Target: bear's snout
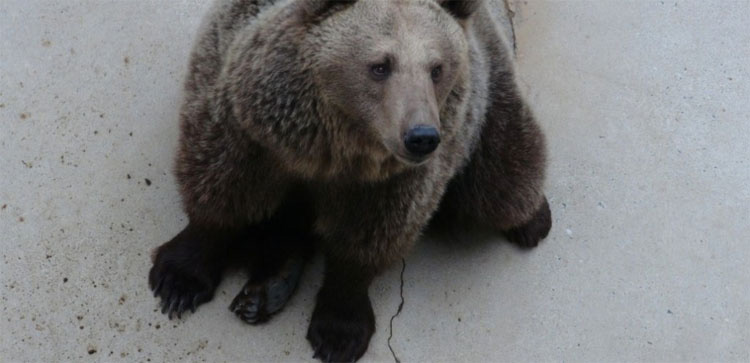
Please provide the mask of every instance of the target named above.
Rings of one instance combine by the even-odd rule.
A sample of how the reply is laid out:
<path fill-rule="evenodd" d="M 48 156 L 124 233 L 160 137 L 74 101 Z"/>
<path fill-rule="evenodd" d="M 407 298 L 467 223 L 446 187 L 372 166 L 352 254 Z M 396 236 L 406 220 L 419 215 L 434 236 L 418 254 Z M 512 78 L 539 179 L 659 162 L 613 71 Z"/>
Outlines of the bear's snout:
<path fill-rule="evenodd" d="M 415 158 L 422 159 L 426 158 L 430 154 L 437 148 L 440 142 L 440 135 L 438 131 L 435 127 L 423 125 L 418 125 L 418 126 L 411 128 L 406 134 L 404 138 L 405 149 Z"/>

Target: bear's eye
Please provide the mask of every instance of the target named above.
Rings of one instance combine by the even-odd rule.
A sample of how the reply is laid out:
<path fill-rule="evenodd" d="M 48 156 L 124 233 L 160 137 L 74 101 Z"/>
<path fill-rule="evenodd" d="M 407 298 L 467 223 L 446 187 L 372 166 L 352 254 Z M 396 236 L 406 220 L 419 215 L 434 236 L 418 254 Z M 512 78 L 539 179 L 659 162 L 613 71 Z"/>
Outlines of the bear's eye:
<path fill-rule="evenodd" d="M 439 81 L 442 74 L 442 67 L 443 66 L 439 65 L 434 67 L 433 68 L 431 71 L 431 77 L 434 83 Z"/>
<path fill-rule="evenodd" d="M 370 70 L 373 77 L 377 80 L 385 80 L 391 73 L 391 69 L 389 64 L 387 63 L 382 63 L 380 64 L 376 64 L 372 66 Z"/>

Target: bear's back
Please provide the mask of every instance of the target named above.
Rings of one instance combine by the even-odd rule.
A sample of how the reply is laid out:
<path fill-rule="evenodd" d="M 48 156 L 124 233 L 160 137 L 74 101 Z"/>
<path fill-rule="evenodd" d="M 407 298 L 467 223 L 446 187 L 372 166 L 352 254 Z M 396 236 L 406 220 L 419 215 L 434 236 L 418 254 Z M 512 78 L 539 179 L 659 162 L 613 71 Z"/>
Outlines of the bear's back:
<path fill-rule="evenodd" d="M 500 115 L 487 115 L 493 103 L 515 94 L 517 87 L 515 81 L 512 51 L 505 33 L 501 19 L 503 12 L 501 0 L 484 0 L 482 5 L 474 15 L 468 33 L 470 47 L 469 54 L 471 62 L 471 93 L 465 121 L 464 135 L 458 136 L 463 141 L 458 143 L 464 146 L 463 154 L 466 158 L 471 154 L 479 142 L 479 137 L 487 121 L 505 123 L 506 119 Z M 488 116 L 492 119 L 487 120 Z"/>
<path fill-rule="evenodd" d="M 237 33 L 251 23 L 264 9 L 284 0 L 217 0 L 213 5 L 203 20 L 198 33 L 197 41 L 193 47 L 185 86 L 187 102 L 204 100 L 207 94 L 212 88 L 221 71 L 223 62 L 229 48 Z"/>

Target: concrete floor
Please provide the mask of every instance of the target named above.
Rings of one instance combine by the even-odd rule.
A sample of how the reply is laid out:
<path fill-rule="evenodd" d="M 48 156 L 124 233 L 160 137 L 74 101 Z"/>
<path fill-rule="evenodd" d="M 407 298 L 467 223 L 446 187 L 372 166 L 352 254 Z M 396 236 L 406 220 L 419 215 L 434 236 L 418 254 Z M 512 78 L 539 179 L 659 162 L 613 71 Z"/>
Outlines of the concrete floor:
<path fill-rule="evenodd" d="M 392 348 L 402 361 L 523 361 L 750 361 L 750 159 L 750 1 L 683 1 L 512 2 L 520 79 L 548 136 L 551 158 L 547 188 L 555 223 L 549 237 L 538 249 L 524 254 L 495 236 L 478 232 L 425 239 L 406 262 L 403 312 L 393 320 Z M 182 321 L 169 321 L 157 311 L 146 282 L 150 250 L 175 235 L 186 223 L 170 171 L 177 139 L 177 112 L 186 60 L 198 21 L 208 5 L 202 1 L 106 1 L 4 0 L 0 2 L 0 284 L 0 361 L 306 361 L 313 355 L 304 337 L 321 271 L 319 259 L 305 276 L 305 283 L 283 313 L 264 326 L 250 327 L 234 317 L 226 308 L 244 280 L 234 275 L 222 284 L 215 300 Z M 389 321 L 399 305 L 399 265 L 378 279 L 371 290 L 379 327 L 364 361 L 393 361 L 388 345 Z"/>

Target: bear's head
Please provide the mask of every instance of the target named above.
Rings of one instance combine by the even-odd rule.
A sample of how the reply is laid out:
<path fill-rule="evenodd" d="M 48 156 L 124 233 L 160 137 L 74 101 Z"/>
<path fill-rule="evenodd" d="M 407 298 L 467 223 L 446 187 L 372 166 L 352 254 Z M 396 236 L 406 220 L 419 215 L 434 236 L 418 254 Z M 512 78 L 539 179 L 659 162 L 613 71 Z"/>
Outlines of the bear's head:
<path fill-rule="evenodd" d="M 355 174 L 364 179 L 381 179 L 400 171 L 427 163 L 452 140 L 463 119 L 469 84 L 469 48 L 465 27 L 482 0 L 292 0 L 288 6 L 256 24 L 251 46 L 257 54 L 245 53 L 245 57 L 254 59 L 251 69 L 244 67 L 238 77 L 253 78 L 236 89 L 240 94 L 252 88 L 256 94 L 244 115 L 240 109 L 240 119 L 252 119 L 256 137 L 279 151 L 290 169 L 306 176 L 346 174 Z"/>
<path fill-rule="evenodd" d="M 408 165 L 418 165 L 429 159 L 440 143 L 443 130 L 441 111 L 468 63 L 465 35 L 458 20 L 468 17 L 477 1 L 447 1 L 442 8 L 434 1 L 410 1 L 359 0 L 344 9 L 329 15 L 315 30 L 317 39 L 323 40 L 315 57 L 317 65 L 314 69 L 317 84 L 325 101 L 345 115 L 350 122 L 357 123 L 400 161 Z M 317 5 L 336 4 L 337 2 L 318 1 Z"/>

